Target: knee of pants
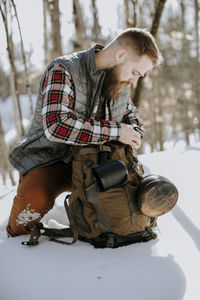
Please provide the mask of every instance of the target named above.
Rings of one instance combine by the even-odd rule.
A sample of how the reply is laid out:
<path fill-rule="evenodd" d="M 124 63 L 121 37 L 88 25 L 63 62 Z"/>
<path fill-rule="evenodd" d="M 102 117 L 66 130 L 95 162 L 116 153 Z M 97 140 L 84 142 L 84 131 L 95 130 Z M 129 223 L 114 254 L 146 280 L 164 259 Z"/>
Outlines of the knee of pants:
<path fill-rule="evenodd" d="M 54 204 L 54 200 L 50 193 L 45 191 L 45 189 L 41 188 L 36 190 L 30 190 L 23 193 L 18 193 L 14 200 L 7 228 L 9 235 L 13 236 L 30 233 L 30 232 L 33 227 L 35 223 L 39 222 L 42 217 L 52 208 Z"/>
<path fill-rule="evenodd" d="M 53 207 L 55 199 L 53 194 L 50 189 L 48 189 L 42 186 L 33 187 L 29 187 L 24 189 L 19 190 L 15 199 L 15 202 L 20 204 L 23 208 L 24 204 L 25 204 L 29 206 L 33 209 L 41 213 L 45 213 Z"/>

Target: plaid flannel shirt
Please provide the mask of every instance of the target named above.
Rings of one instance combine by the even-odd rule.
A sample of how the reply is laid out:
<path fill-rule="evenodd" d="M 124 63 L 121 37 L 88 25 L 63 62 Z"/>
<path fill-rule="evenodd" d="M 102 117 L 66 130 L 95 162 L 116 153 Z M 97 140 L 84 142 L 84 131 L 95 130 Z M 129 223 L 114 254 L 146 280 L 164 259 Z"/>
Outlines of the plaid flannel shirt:
<path fill-rule="evenodd" d="M 53 142 L 60 142 L 75 145 L 86 145 L 90 143 L 97 144 L 101 144 L 107 141 L 116 140 L 120 137 L 120 130 L 121 126 L 119 122 L 109 120 L 109 114 L 108 107 L 105 108 L 105 120 L 101 120 L 99 121 L 95 120 L 95 113 L 97 112 L 98 102 L 90 119 L 83 118 L 79 118 L 74 114 L 75 91 L 74 85 L 70 75 L 62 65 L 58 64 L 53 64 L 47 71 L 42 86 L 42 122 L 46 137 Z M 127 108 L 124 114 L 123 123 L 132 124 L 135 129 L 139 131 L 142 136 L 143 130 L 143 126 L 141 121 L 137 114 L 135 105 L 134 107 L 131 99 L 127 99 Z"/>

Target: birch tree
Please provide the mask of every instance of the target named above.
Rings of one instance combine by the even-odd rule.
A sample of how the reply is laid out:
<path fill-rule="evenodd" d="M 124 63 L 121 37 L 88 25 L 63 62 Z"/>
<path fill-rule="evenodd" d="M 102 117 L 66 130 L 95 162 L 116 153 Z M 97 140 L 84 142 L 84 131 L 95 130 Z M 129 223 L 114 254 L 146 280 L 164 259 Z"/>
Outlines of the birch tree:
<path fill-rule="evenodd" d="M 11 180 L 12 185 L 14 185 L 16 184 L 12 173 L 12 168 L 8 160 L 8 153 L 4 137 L 4 133 L 1 120 L 1 115 L 0 118 L 0 155 L 1 159 L 0 162 L 0 167 L 2 172 L 2 176 L 3 184 L 6 185 L 6 178 L 7 172 L 8 172 L 10 180 Z"/>
<path fill-rule="evenodd" d="M 48 9 L 51 21 L 51 39 L 52 43 L 51 54 L 51 59 L 55 59 L 54 58 L 62 55 L 62 51 L 61 34 L 60 15 L 59 4 L 59 0 L 48 0 Z"/>
<path fill-rule="evenodd" d="M 138 2 L 138 0 L 124 0 L 125 19 L 127 29 L 129 27 L 136 27 L 137 23 L 137 15 L 136 10 Z M 132 6 L 132 10 L 130 9 L 130 5 Z"/>
<path fill-rule="evenodd" d="M 92 0 L 92 7 L 93 23 L 92 32 L 93 40 L 98 41 L 100 36 L 101 30 L 101 26 L 100 28 L 98 17 L 98 13 L 96 4 L 96 0 Z"/>
<path fill-rule="evenodd" d="M 88 48 L 89 44 L 86 35 L 86 28 L 84 20 L 81 6 L 79 0 L 73 0 L 73 17 L 75 28 L 76 39 L 73 42 L 75 51 L 82 50 Z"/>
<path fill-rule="evenodd" d="M 48 0 L 43 0 L 43 31 L 44 47 L 44 62 L 46 66 L 50 60 L 51 54 L 50 56 L 49 47 L 48 28 L 47 25 L 48 7 Z"/>
<path fill-rule="evenodd" d="M 22 117 L 22 112 L 20 104 L 19 90 L 18 77 L 17 70 L 16 70 L 14 54 L 14 49 L 13 44 L 12 37 L 9 33 L 8 24 L 7 5 L 7 1 L 5 0 L 3 0 L 3 7 L 1 3 L 0 4 L 0 10 L 3 21 L 4 26 L 6 34 L 7 46 L 9 60 L 11 68 L 11 73 L 13 85 L 14 95 L 16 100 L 18 113 L 19 117 L 19 121 L 20 129 L 19 136 L 23 136 L 25 135 L 25 131 L 23 126 Z"/>
<path fill-rule="evenodd" d="M 13 6 L 15 14 L 15 19 L 16 17 L 19 33 L 20 37 L 20 41 L 21 51 L 24 67 L 25 82 L 26 90 L 28 95 L 30 107 L 30 115 L 32 118 L 34 111 L 33 112 L 32 96 L 30 83 L 29 76 L 27 67 L 26 56 L 24 46 L 22 35 L 20 24 L 17 12 L 16 6 L 14 0 L 11 0 L 11 2 Z"/>
<path fill-rule="evenodd" d="M 196 48 L 196 55 L 197 61 L 199 64 L 199 55 L 200 57 L 199 50 L 199 16 L 200 4 L 198 0 L 194 0 L 195 17 L 195 32 Z"/>
<path fill-rule="evenodd" d="M 196 82 L 195 91 L 197 99 L 199 99 L 200 97 L 200 90 L 199 81 L 200 63 L 199 45 L 199 16 L 200 4 L 198 0 L 194 0 L 194 4 L 195 18 L 194 17 L 195 23 L 194 25 L 195 29 L 195 35 L 196 53 L 196 58 L 197 70 L 197 74 L 195 80 Z M 199 106 L 200 108 L 200 103 Z"/>

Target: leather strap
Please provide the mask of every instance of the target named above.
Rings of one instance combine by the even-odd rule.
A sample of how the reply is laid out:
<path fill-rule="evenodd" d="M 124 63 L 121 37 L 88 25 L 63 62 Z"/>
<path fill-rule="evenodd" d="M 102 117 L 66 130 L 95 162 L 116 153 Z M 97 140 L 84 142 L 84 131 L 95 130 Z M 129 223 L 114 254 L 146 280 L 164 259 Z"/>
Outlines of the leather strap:
<path fill-rule="evenodd" d="M 93 154 L 93 153 L 96 154 L 100 152 L 111 152 L 111 147 L 109 146 L 104 145 L 100 145 L 97 147 L 87 147 L 80 149 L 79 153 L 80 155 Z"/>
<path fill-rule="evenodd" d="M 89 187 L 85 189 L 88 202 L 91 203 L 95 210 L 97 214 L 97 218 L 99 226 L 102 232 L 112 232 L 112 230 L 108 216 L 107 216 L 102 203 L 98 196 L 96 182 Z"/>

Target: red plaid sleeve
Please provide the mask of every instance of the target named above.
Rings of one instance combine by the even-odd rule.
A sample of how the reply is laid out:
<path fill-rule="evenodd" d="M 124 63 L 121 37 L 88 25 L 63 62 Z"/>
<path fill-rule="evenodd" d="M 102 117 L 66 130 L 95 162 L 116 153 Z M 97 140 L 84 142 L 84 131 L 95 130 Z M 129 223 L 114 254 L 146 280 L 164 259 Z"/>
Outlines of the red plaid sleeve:
<path fill-rule="evenodd" d="M 137 112 L 137 108 L 134 106 L 132 101 L 131 98 L 129 98 L 127 103 L 127 107 L 124 116 L 123 121 L 124 123 L 132 125 L 135 130 L 138 131 L 143 137 L 145 129 L 144 131 L 143 123 L 139 116 Z"/>
<path fill-rule="evenodd" d="M 42 122 L 46 137 L 50 140 L 55 142 L 59 142 L 76 145 L 86 145 L 90 143 L 97 144 L 101 144 L 106 141 L 119 139 L 119 132 L 121 127 L 119 122 L 105 120 L 97 121 L 93 118 L 89 119 L 81 118 L 77 118 L 74 112 L 74 85 L 70 75 L 62 65 L 54 64 L 46 72 L 42 87 Z"/>

